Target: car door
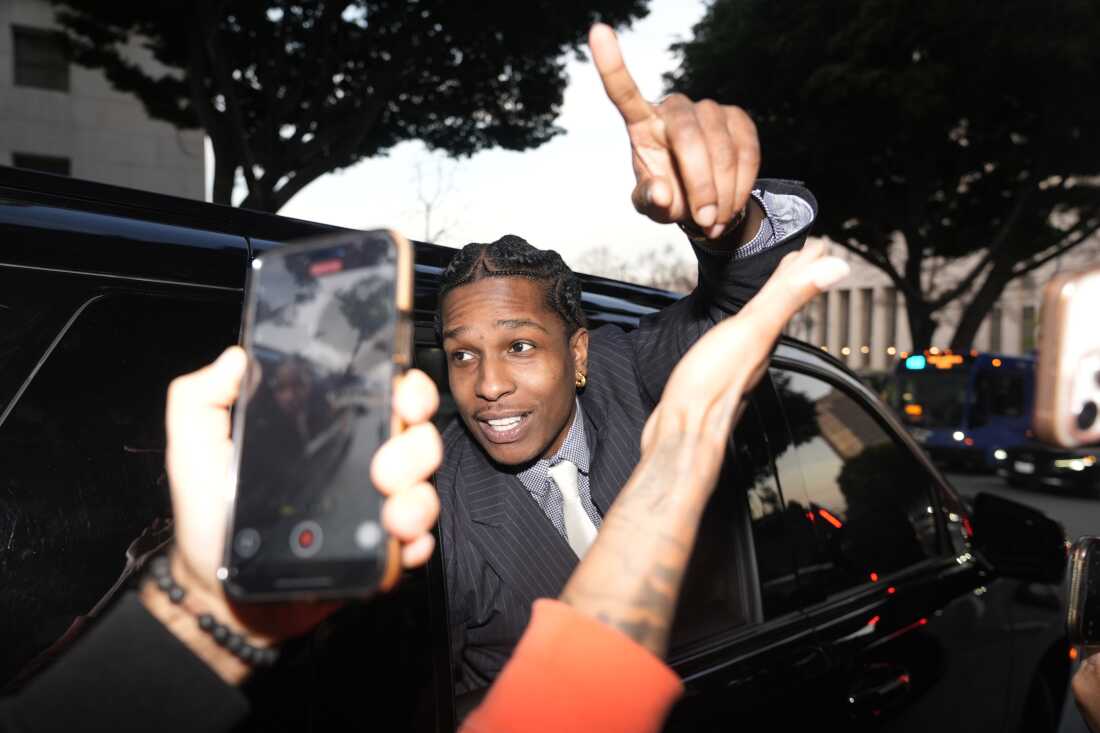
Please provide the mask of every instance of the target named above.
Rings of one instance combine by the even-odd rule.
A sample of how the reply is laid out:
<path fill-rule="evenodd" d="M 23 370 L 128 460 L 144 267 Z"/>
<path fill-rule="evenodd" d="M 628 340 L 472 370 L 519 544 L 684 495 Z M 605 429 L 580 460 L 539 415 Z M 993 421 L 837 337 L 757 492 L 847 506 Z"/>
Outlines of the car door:
<path fill-rule="evenodd" d="M 164 406 L 168 382 L 177 375 L 205 365 L 236 339 L 240 294 L 186 286 L 155 286 L 138 281 L 105 280 L 91 275 L 14 268 L 0 263 L 0 326 L 7 326 L 0 355 L 4 400 L 0 405 L 0 534 L 6 538 L 0 552 L 0 574 L 5 580 L 0 598 L 0 682 L 28 669 L 29 661 L 64 634 L 72 622 L 88 614 L 114 592 L 131 547 L 149 549 L 155 525 L 171 516 L 164 464 Z M 69 311 L 55 320 L 58 302 Z"/>
<path fill-rule="evenodd" d="M 683 587 L 670 642 L 669 661 L 685 682 L 685 695 L 673 711 L 666 730 L 682 731 L 791 729 L 805 722 L 807 705 L 792 705 L 828 671 L 813 629 L 804 611 L 797 569 L 797 532 L 806 530 L 798 508 L 788 502 L 777 482 L 765 434 L 754 399 L 736 428 L 719 482 L 706 510 Z"/>
<path fill-rule="evenodd" d="M 773 363 L 772 382 L 790 440 L 775 456 L 779 480 L 788 502 L 799 501 L 814 529 L 814 540 L 800 560 L 799 575 L 822 653 L 828 660 L 830 672 L 815 692 L 821 718 L 856 729 L 903 731 L 1003 731 L 1011 680 L 1013 639 L 1002 585 L 990 592 L 990 578 L 982 564 L 951 539 L 967 533 L 961 508 L 942 505 L 936 477 L 875 406 L 874 398 L 854 380 L 822 360 L 820 367 L 781 348 Z"/>

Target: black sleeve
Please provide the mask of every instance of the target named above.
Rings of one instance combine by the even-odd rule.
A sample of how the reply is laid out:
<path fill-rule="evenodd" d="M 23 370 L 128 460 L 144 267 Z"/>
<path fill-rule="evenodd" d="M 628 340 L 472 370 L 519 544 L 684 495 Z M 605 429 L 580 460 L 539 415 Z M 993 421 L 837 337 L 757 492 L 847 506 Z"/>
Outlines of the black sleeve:
<path fill-rule="evenodd" d="M 72 730 L 142 731 L 203 733 L 229 731 L 248 715 L 248 704 L 240 691 L 228 685 L 141 605 L 135 594 L 129 594 L 84 638 L 44 674 L 16 696 L 0 701 L 0 731 L 14 733 Z"/>
<path fill-rule="evenodd" d="M 810 191 L 797 182 L 768 179 L 760 179 L 753 195 L 772 202 L 765 209 L 767 226 L 771 229 L 772 241 L 768 247 L 754 249 L 750 256 L 741 256 L 731 252 L 714 250 L 700 244 L 691 243 L 698 262 L 698 285 L 688 296 L 659 312 L 643 318 L 639 328 L 631 334 L 636 368 L 644 399 L 652 406 L 656 405 L 672 370 L 687 350 L 712 326 L 737 311 L 755 295 L 772 274 L 783 257 L 803 246 L 817 212 L 817 202 Z"/>
<path fill-rule="evenodd" d="M 736 312 L 758 292 L 776 269 L 781 259 L 789 253 L 801 249 L 805 242 L 807 234 L 803 232 L 750 257 L 735 260 L 731 253 L 709 250 L 704 246 L 692 243 L 699 266 L 697 288 L 687 297 L 699 301 L 699 312 L 705 315 L 712 324 Z"/>

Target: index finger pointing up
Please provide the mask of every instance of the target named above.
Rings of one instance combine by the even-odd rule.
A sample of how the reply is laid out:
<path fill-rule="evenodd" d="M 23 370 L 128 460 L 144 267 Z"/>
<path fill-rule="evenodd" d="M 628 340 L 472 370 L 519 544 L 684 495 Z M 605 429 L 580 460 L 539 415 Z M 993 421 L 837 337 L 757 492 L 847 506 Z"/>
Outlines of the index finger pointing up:
<path fill-rule="evenodd" d="M 652 106 L 645 100 L 625 65 L 615 33 L 609 26 L 598 22 L 590 29 L 589 44 L 596 67 L 600 75 L 605 91 L 628 125 L 643 121 L 653 114 Z"/>

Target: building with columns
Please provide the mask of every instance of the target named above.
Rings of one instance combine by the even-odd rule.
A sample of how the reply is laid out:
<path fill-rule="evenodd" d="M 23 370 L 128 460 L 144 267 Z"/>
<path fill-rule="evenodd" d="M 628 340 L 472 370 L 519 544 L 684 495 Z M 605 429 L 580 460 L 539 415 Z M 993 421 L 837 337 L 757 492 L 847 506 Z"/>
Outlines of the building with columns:
<path fill-rule="evenodd" d="M 850 251 L 830 244 L 831 253 L 848 261 L 852 269 L 850 276 L 803 309 L 788 325 L 787 334 L 824 348 L 858 372 L 877 372 L 892 369 L 899 357 L 913 349 L 903 297 L 884 273 Z M 1065 255 L 1010 283 L 1001 298 L 984 320 L 973 345 L 976 350 L 1015 355 L 1025 354 L 1036 348 L 1035 336 L 1043 285 L 1058 272 L 1079 269 L 1100 262 L 1100 237 L 1094 237 Z M 941 312 L 932 345 L 942 349 L 948 345 L 962 310 L 955 305 Z M 971 261 L 961 261 L 945 268 L 937 275 L 955 283 L 969 271 Z"/>

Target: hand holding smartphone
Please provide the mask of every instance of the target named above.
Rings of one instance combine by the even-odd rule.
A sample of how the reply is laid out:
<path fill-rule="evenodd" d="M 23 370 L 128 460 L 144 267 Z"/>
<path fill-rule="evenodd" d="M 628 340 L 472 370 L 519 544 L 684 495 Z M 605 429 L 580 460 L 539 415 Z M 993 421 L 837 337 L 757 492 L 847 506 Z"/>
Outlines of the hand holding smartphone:
<path fill-rule="evenodd" d="M 403 426 L 392 424 L 391 398 L 394 379 L 411 360 L 412 250 L 406 239 L 391 231 L 341 232 L 298 242 L 265 253 L 254 259 L 246 288 L 242 340 L 250 362 L 234 417 L 233 435 L 236 478 L 223 566 L 219 574 L 230 597 L 241 601 L 360 597 L 393 584 L 401 571 L 397 544 L 383 532 L 380 515 L 382 498 L 370 481 L 370 463 L 378 447 Z"/>

